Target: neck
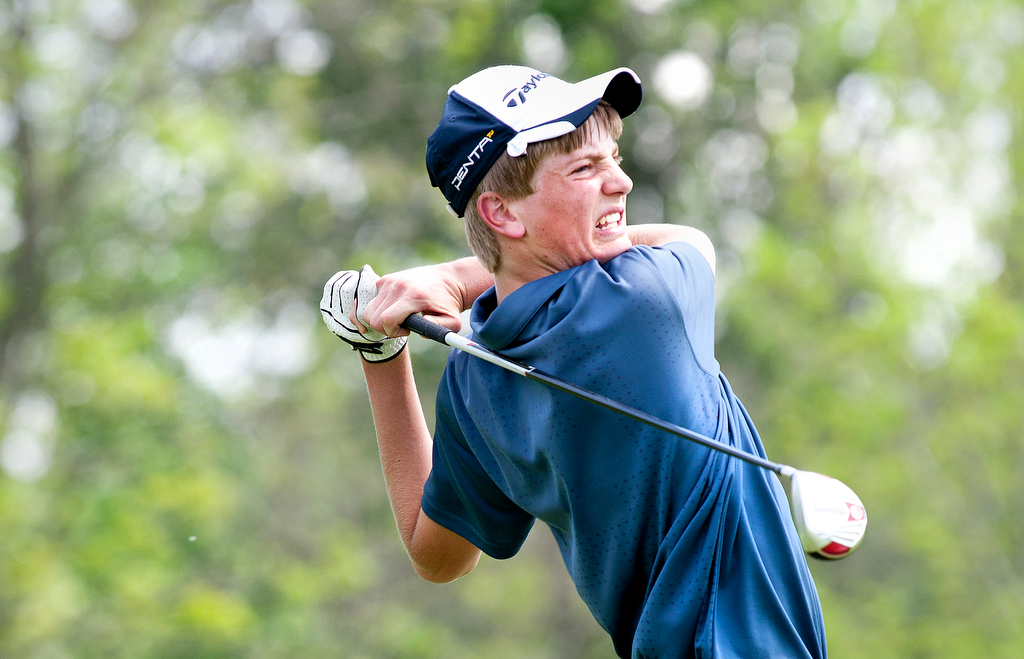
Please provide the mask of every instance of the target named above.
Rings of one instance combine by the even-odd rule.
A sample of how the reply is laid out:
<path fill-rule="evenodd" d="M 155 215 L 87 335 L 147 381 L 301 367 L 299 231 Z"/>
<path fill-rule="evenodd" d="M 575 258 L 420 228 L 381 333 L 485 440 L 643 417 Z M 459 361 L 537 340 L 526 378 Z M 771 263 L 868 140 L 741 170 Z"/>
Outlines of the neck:
<path fill-rule="evenodd" d="M 522 286 L 531 282 L 559 272 L 559 268 L 534 260 L 519 261 L 508 258 L 494 275 L 494 280 L 497 302 L 499 303 L 506 297 Z"/>
<path fill-rule="evenodd" d="M 496 298 L 499 304 L 509 295 L 520 287 L 528 282 L 511 277 L 499 272 L 494 275 Z"/>

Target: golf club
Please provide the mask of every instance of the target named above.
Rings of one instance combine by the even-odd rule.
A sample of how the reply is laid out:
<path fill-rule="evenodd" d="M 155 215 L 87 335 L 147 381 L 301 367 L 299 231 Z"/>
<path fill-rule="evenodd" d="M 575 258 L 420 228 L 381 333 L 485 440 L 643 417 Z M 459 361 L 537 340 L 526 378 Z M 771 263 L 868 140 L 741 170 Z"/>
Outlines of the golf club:
<path fill-rule="evenodd" d="M 463 351 L 512 372 L 588 401 L 674 435 L 774 472 L 788 480 L 790 504 L 796 529 L 805 553 L 817 558 L 836 559 L 848 556 L 860 543 L 866 530 L 867 516 L 861 500 L 849 487 L 835 479 L 818 473 L 798 470 L 719 442 L 533 368 L 513 361 L 454 332 L 414 314 L 402 322 L 402 327 L 421 336 Z"/>

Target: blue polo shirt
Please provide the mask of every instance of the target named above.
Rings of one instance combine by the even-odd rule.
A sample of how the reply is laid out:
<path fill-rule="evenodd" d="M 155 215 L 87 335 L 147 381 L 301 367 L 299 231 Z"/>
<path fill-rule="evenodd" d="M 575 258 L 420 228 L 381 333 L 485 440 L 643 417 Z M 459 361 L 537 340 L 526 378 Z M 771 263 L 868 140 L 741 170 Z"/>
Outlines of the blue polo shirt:
<path fill-rule="evenodd" d="M 651 659 L 686 657 L 826 657 L 825 637 L 819 600 L 795 531 L 784 491 L 773 473 L 660 431 L 458 351 L 452 351 L 438 392 L 433 465 L 421 502 L 427 515 L 497 559 L 516 554 L 537 518 L 550 527 L 579 594 L 612 639 L 618 656 Z M 704 257 L 690 244 L 675 243 L 661 247 L 637 246 L 602 265 L 596 261 L 526 284 L 497 305 L 493 289 L 476 301 L 470 318 L 475 340 L 511 358 L 721 442 L 764 456 L 764 449 L 751 420 L 725 378 L 714 355 L 714 276 Z"/>

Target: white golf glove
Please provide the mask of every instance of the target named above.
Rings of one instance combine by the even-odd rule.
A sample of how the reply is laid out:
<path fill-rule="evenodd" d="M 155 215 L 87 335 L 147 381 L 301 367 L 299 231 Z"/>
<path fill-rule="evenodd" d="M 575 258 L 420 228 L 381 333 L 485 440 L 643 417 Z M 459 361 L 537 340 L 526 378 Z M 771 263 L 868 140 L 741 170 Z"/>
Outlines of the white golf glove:
<path fill-rule="evenodd" d="M 368 330 L 362 334 L 354 325 L 350 319 L 350 311 L 355 306 L 357 318 L 362 322 L 363 316 L 367 303 L 377 295 L 376 283 L 379 278 L 370 265 L 365 265 L 358 271 L 351 270 L 338 272 L 325 284 L 324 291 L 320 306 L 324 322 L 333 333 L 350 345 L 368 362 L 385 362 L 397 356 L 406 345 L 407 337 L 390 337 L 364 324 Z"/>

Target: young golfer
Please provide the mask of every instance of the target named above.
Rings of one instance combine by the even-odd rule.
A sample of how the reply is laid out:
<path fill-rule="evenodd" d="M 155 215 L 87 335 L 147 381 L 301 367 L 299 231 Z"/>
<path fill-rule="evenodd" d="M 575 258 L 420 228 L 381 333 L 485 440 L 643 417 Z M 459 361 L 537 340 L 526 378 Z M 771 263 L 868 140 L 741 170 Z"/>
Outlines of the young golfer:
<path fill-rule="evenodd" d="M 624 118 L 639 107 L 642 87 L 634 72 L 622 68 L 573 84 L 525 67 L 503 66 L 483 70 L 451 88 L 440 123 L 427 144 L 427 170 L 457 216 L 463 217 L 475 257 L 378 278 L 369 267 L 339 273 L 326 284 L 322 307 L 327 325 L 362 354 L 385 477 L 398 528 L 417 572 L 429 581 L 446 582 L 472 571 L 482 551 L 497 559 L 516 555 L 537 518 L 551 529 L 576 588 L 622 657 L 661 659 L 681 657 L 826 657 L 825 635 L 819 602 L 781 486 L 775 474 L 642 424 L 453 350 L 438 390 L 433 442 L 422 412 L 400 323 L 416 311 L 456 331 L 460 312 L 471 307 L 473 339 L 509 357 L 660 418 L 761 456 L 765 452 L 752 422 L 721 371 L 714 352 L 714 252 L 706 236 L 693 228 L 671 225 L 626 226 L 626 200 L 633 184 L 621 168 L 617 144 Z"/>

